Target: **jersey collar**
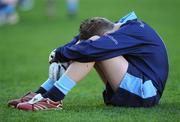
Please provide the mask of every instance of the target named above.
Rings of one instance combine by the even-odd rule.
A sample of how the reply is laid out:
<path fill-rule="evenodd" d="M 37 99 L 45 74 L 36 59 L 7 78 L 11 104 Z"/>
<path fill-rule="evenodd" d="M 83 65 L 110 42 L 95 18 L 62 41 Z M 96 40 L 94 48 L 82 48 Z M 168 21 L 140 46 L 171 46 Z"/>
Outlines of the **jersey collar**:
<path fill-rule="evenodd" d="M 130 20 L 134 20 L 138 18 L 137 17 L 134 11 L 127 14 L 127 15 L 121 18 L 118 22 L 122 24 L 121 25 L 125 24 L 126 22 Z"/>

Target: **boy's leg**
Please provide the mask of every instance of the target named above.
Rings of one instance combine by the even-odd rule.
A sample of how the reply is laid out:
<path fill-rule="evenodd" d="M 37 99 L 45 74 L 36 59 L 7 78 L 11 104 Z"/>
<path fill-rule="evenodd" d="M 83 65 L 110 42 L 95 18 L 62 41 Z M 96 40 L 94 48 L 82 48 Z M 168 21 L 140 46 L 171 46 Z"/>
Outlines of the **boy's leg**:
<path fill-rule="evenodd" d="M 61 100 L 72 88 L 78 82 L 84 78 L 94 66 L 95 62 L 83 63 L 77 62 L 73 62 L 69 67 L 62 77 L 57 81 L 56 82 L 53 88 L 46 94 L 44 96 L 52 99 L 55 101 Z M 103 71 L 105 78 L 102 78 L 107 81 L 104 82 L 107 82 L 108 80 L 109 83 L 112 87 L 114 91 L 116 91 L 118 87 L 120 82 L 127 70 L 128 64 L 128 62 L 121 56 L 119 57 L 117 57 L 96 63 L 98 67 L 101 67 L 98 69 L 101 69 L 101 73 Z M 58 90 L 62 93 L 57 92 L 53 92 L 56 91 Z M 60 97 L 59 98 L 58 96 L 62 96 Z M 57 96 L 57 99 L 56 97 L 55 96 Z"/>
<path fill-rule="evenodd" d="M 69 67 L 65 73 L 65 75 L 67 75 L 73 80 L 77 83 L 78 82 L 84 78 L 91 70 L 94 66 L 95 62 L 82 63 L 78 62 L 73 62 Z"/>
<path fill-rule="evenodd" d="M 120 80 L 119 80 L 122 76 L 120 74 L 120 78 L 118 72 L 123 75 L 126 72 L 128 63 L 127 62 L 121 55 L 120 57 L 118 57 L 110 59 L 103 61 L 97 62 L 95 65 L 95 67 L 93 62 L 88 63 L 84 63 L 74 62 L 72 66 L 71 64 L 66 73 L 68 76 L 76 82 L 80 81 L 81 79 L 87 75 L 87 73 L 92 69 L 93 65 L 101 77 L 104 83 L 111 82 L 112 86 L 114 88 L 113 86 L 116 86 L 117 89 L 117 84 L 119 84 Z M 52 88 L 55 81 L 53 81 L 50 79 L 49 79 L 43 83 L 40 88 L 41 89 L 38 89 L 37 93 L 41 93 L 42 90 L 44 94 L 45 92 L 43 91 L 48 91 Z M 122 72 L 123 70 L 124 72 L 124 73 Z M 116 78 L 117 80 L 115 80 Z"/>
<path fill-rule="evenodd" d="M 118 87 L 120 82 L 127 70 L 128 64 L 128 63 L 122 56 L 118 56 L 120 57 L 117 57 L 110 59 L 98 62 L 96 62 L 97 66 L 101 68 L 101 71 L 103 71 L 105 76 L 104 80 L 107 80 L 104 82 L 107 82 L 108 81 L 112 87 L 114 91 L 116 91 Z M 94 66 L 95 62 L 83 63 L 77 62 L 73 62 L 69 67 L 65 73 L 64 74 L 64 75 L 69 77 L 72 81 L 76 82 L 76 83 L 83 79 L 90 71 Z M 63 83 L 63 77 L 62 79 L 60 78 L 55 84 L 55 85 L 57 88 L 59 83 L 60 85 L 62 81 Z"/>
<path fill-rule="evenodd" d="M 94 66 L 94 67 L 96 71 L 100 77 L 102 81 L 104 84 L 105 86 L 108 82 L 108 81 L 105 75 L 105 74 L 99 65 L 96 63 Z"/>
<path fill-rule="evenodd" d="M 124 76 L 127 71 L 128 63 L 122 56 L 118 56 L 120 57 L 117 57 L 110 59 L 99 62 L 96 62 L 95 67 L 96 70 L 103 81 L 106 87 L 106 88 L 103 93 L 104 102 L 107 104 L 105 105 L 112 104 L 111 100 L 114 95 L 119 87 L 119 85 Z"/>
<path fill-rule="evenodd" d="M 65 95 L 69 94 L 68 93 L 76 84 L 78 82 L 84 78 L 94 66 L 95 62 L 83 63 L 78 62 L 75 62 L 71 63 L 71 64 L 66 71 L 59 80 L 55 82 L 54 86 L 46 93 L 42 96 L 45 98 L 49 98 L 54 101 L 59 101 L 63 99 L 64 99 Z"/>
<path fill-rule="evenodd" d="M 101 78 L 105 84 L 109 83 L 113 90 L 115 92 L 119 86 L 120 82 L 123 78 L 125 74 L 127 71 L 128 67 L 128 63 L 126 59 L 122 56 L 117 57 L 113 58 L 98 62 L 96 62 L 95 68 L 101 77 Z"/>
<path fill-rule="evenodd" d="M 35 93 L 39 94 L 37 93 L 43 94 L 50 90 L 53 86 L 55 82 L 56 81 L 64 74 L 69 65 L 69 63 L 65 62 L 67 63 L 62 63 L 60 64 L 56 63 L 52 63 L 49 67 L 49 77 L 39 88 Z"/>
<path fill-rule="evenodd" d="M 17 106 L 17 108 L 23 110 L 31 110 L 29 111 L 36 110 L 53 109 L 58 109 L 62 108 L 62 101 L 60 100 L 63 100 L 65 96 L 76 84 L 78 82 L 84 78 L 94 66 L 95 62 L 85 63 L 73 62 L 68 68 L 65 73 L 61 76 L 59 80 L 55 82 L 54 86 L 47 92 L 42 96 L 39 94 L 34 97 L 29 101 L 28 102 L 20 103 Z"/>
<path fill-rule="evenodd" d="M 98 65 L 100 70 L 97 71 L 102 71 L 101 73 L 105 78 L 107 83 L 106 85 L 106 89 L 103 93 L 104 101 L 107 105 L 109 104 L 117 106 L 139 107 L 149 107 L 158 104 L 159 98 L 159 96 L 157 90 L 152 83 L 151 79 L 150 79 L 146 76 L 138 69 L 133 65 L 132 64 L 127 62 L 126 59 L 121 56 L 119 57 L 118 57 L 99 62 L 96 62 L 96 65 Z"/>
<path fill-rule="evenodd" d="M 54 101 L 59 101 L 63 99 L 64 97 L 76 84 L 78 82 L 84 78 L 94 66 L 95 62 L 83 63 L 77 62 L 73 62 L 69 67 L 62 77 L 57 81 L 55 83 L 52 89 L 45 94 L 44 97 L 52 99 Z M 104 73 L 106 77 L 104 80 L 107 79 L 107 80 L 112 87 L 114 91 L 116 91 L 118 87 L 120 82 L 127 70 L 128 64 L 128 62 L 121 56 L 119 57 L 114 58 L 99 62 L 97 62 L 97 65 L 102 68 L 102 70 Z"/>

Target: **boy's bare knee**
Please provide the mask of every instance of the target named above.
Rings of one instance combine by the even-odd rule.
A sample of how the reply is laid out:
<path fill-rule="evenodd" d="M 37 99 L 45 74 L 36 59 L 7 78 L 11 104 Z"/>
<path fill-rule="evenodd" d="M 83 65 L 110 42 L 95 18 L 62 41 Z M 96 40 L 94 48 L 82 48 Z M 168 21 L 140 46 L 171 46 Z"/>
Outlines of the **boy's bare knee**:
<path fill-rule="evenodd" d="M 95 63 L 95 62 L 82 63 L 80 62 L 72 62 L 68 68 L 65 73 L 67 75 L 72 79 L 77 82 L 84 78 L 90 71 L 93 67 Z"/>

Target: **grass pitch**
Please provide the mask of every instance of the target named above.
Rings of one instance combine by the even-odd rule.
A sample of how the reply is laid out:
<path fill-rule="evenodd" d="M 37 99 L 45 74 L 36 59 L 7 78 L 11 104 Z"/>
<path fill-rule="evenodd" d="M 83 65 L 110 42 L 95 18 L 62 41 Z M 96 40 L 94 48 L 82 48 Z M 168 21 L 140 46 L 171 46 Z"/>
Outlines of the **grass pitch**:
<path fill-rule="evenodd" d="M 29 12 L 20 12 L 21 20 L 19 24 L 12 26 L 4 26 L 0 28 L 0 121 L 5 122 L 20 122 L 45 121 L 49 122 L 60 121 L 97 121 L 102 122 L 119 121 L 123 122 L 128 121 L 147 121 L 151 122 L 158 121 L 169 121 L 176 122 L 180 121 L 180 87 L 179 83 L 180 75 L 180 58 L 179 54 L 180 50 L 179 46 L 180 44 L 179 40 L 180 40 L 179 34 L 180 30 L 180 17 L 178 14 L 180 1 L 176 0 L 171 1 L 167 0 L 136 1 L 118 0 L 80 0 L 80 10 L 78 16 L 72 20 L 66 16 L 65 1 L 57 1 L 57 16 L 51 19 L 45 16 L 45 5 L 44 0 L 38 0 L 33 10 Z M 64 109 L 61 111 L 53 111 L 27 112 L 21 111 L 7 107 L 7 101 L 14 98 L 18 98 L 28 91 L 34 91 L 48 77 L 48 56 L 51 50 L 52 50 L 58 46 L 64 44 L 77 34 L 79 25 L 81 21 L 89 17 L 96 16 L 103 16 L 115 21 L 124 15 L 133 10 L 137 13 L 138 17 L 142 19 L 156 29 L 163 38 L 168 49 L 169 55 L 170 71 L 169 76 L 165 90 L 159 105 L 151 108 L 122 108 L 108 107 L 104 105 L 101 93 L 104 87 L 95 71 L 93 71 L 71 91 L 64 101 Z"/>

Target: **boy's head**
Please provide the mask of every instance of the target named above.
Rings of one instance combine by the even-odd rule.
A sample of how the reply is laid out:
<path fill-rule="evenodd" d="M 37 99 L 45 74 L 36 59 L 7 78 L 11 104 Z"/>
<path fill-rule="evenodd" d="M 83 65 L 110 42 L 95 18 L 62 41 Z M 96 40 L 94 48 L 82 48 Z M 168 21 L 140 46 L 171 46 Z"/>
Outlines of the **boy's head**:
<path fill-rule="evenodd" d="M 94 18 L 87 19 L 80 24 L 80 29 L 79 27 L 80 35 L 80 40 L 84 40 L 88 39 L 93 36 L 96 35 L 101 36 L 106 32 L 113 29 L 114 25 L 114 23 L 109 20 L 105 18 L 99 17 L 92 17 Z"/>

